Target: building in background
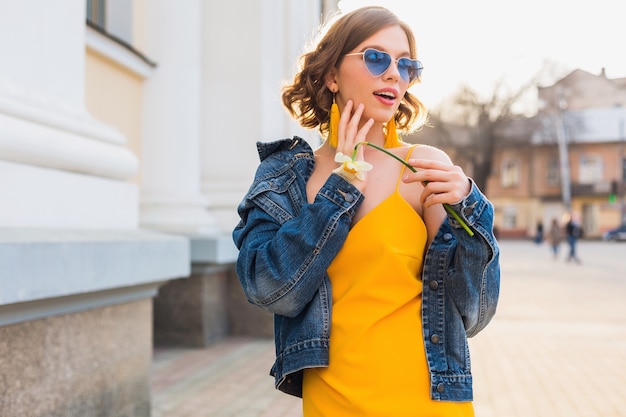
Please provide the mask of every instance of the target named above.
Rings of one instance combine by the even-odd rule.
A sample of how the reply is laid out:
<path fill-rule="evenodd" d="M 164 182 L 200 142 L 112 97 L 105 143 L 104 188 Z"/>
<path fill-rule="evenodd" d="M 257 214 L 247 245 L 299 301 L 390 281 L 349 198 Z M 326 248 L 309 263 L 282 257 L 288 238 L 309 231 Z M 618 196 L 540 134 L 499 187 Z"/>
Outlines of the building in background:
<path fill-rule="evenodd" d="M 581 70 L 575 70 L 552 85 L 538 88 L 539 112 L 534 118 L 513 120 L 502 128 L 487 189 L 490 197 L 496 206 L 496 222 L 503 236 L 532 236 L 538 221 L 548 226 L 553 218 L 562 219 L 573 213 L 580 215 L 586 238 L 600 238 L 603 232 L 625 222 L 624 196 L 626 176 L 625 132 L 626 112 L 626 79 L 608 79 L 603 70 L 598 76 Z"/>
<path fill-rule="evenodd" d="M 484 154 L 491 153 L 490 174 L 482 187 L 495 206 L 495 223 L 502 238 L 526 238 L 534 236 L 538 224 L 549 225 L 554 218 L 562 222 L 573 214 L 580 218 L 586 238 L 600 238 L 604 232 L 626 222 L 626 78 L 608 79 L 603 69 L 599 75 L 580 70 L 574 70 L 552 85 L 537 88 L 538 112 L 534 116 L 508 115 L 482 130 L 475 124 L 456 124 L 443 120 L 436 114 L 431 116 L 430 126 L 404 138 L 411 143 L 425 143 L 440 147 L 471 177 L 476 169 L 475 163 Z M 482 135 L 491 135 L 494 145 L 492 149 L 485 147 Z M 444 112 L 458 110 L 452 107 L 440 109 Z"/>
<path fill-rule="evenodd" d="M 236 292 L 233 264 L 236 252 L 229 234 L 237 220 L 235 208 L 246 191 L 258 162 L 254 143 L 298 134 L 315 141 L 315 133 L 300 130 L 282 109 L 279 93 L 282 80 L 292 75 L 293 64 L 322 14 L 321 0 L 273 0 L 234 2 L 203 0 L 104 0 L 28 1 L 0 0 L 0 375 L 0 415 L 64 415 L 150 416 L 149 373 L 153 341 L 200 346 L 234 331 L 246 331 L 245 303 Z"/>

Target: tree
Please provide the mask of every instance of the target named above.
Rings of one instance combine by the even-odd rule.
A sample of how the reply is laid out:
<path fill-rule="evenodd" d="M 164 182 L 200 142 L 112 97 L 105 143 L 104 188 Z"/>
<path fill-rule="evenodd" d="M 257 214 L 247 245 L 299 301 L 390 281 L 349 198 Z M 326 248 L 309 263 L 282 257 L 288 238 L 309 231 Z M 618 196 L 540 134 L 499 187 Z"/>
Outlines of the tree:
<path fill-rule="evenodd" d="M 506 123 L 514 114 L 513 109 L 530 90 L 537 86 L 537 81 L 533 79 L 515 91 L 509 92 L 502 81 L 497 82 L 490 96 L 485 99 L 481 99 L 478 94 L 465 85 L 454 98 L 454 103 L 458 110 L 464 117 L 464 125 L 469 128 L 471 140 L 463 152 L 469 160 L 472 168 L 472 177 L 480 189 L 486 190 L 487 181 L 492 172 L 494 149 L 498 139 L 497 133 L 500 127 Z"/>

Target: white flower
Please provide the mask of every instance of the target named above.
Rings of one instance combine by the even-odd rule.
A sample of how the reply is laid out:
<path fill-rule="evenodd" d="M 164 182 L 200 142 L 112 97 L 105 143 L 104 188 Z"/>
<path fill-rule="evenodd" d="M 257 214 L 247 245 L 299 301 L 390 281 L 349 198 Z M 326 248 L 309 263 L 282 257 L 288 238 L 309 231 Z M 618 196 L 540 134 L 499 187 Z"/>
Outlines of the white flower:
<path fill-rule="evenodd" d="M 333 172 L 338 174 L 349 180 L 356 178 L 362 181 L 365 179 L 365 172 L 370 171 L 373 167 L 371 164 L 365 161 L 354 161 L 351 157 L 339 152 L 335 155 L 335 162 L 342 164 L 337 168 Z"/>

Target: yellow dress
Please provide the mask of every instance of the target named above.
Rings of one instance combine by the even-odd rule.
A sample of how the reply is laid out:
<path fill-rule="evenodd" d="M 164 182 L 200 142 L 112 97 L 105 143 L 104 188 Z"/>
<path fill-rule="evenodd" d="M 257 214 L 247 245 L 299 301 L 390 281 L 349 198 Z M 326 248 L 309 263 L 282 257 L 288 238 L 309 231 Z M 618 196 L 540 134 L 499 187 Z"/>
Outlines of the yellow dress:
<path fill-rule="evenodd" d="M 455 403 L 430 400 L 429 377 L 422 335 L 420 274 L 427 236 L 425 225 L 421 218 L 399 193 L 400 178 L 396 190 L 380 204 L 369 212 L 353 226 L 343 247 L 328 269 L 332 287 L 332 323 L 330 339 L 329 368 L 307 368 L 304 373 L 303 392 L 303 417 L 365 417 L 369 416 L 410 417 L 426 416 L 465 417 L 474 416 L 472 402 Z"/>

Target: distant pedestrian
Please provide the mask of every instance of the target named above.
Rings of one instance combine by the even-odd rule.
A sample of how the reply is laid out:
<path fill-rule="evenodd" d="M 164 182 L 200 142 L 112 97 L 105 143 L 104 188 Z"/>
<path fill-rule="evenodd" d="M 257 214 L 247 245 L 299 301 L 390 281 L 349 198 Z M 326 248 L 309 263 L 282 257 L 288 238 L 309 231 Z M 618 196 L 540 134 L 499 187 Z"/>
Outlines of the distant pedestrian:
<path fill-rule="evenodd" d="M 581 262 L 577 254 L 577 240 L 583 236 L 583 229 L 578 220 L 577 216 L 572 215 L 567 222 L 565 227 L 567 240 L 569 247 L 569 253 L 566 259 L 567 262 L 572 261 L 579 263 Z"/>
<path fill-rule="evenodd" d="M 563 233 L 561 225 L 557 218 L 552 218 L 551 225 L 549 231 L 548 237 L 550 245 L 551 250 L 555 259 L 558 257 L 559 248 L 561 243 L 563 239 Z"/>
<path fill-rule="evenodd" d="M 537 222 L 536 229 L 535 242 L 536 244 L 540 244 L 543 242 L 544 238 L 544 228 L 543 223 L 541 220 Z"/>

